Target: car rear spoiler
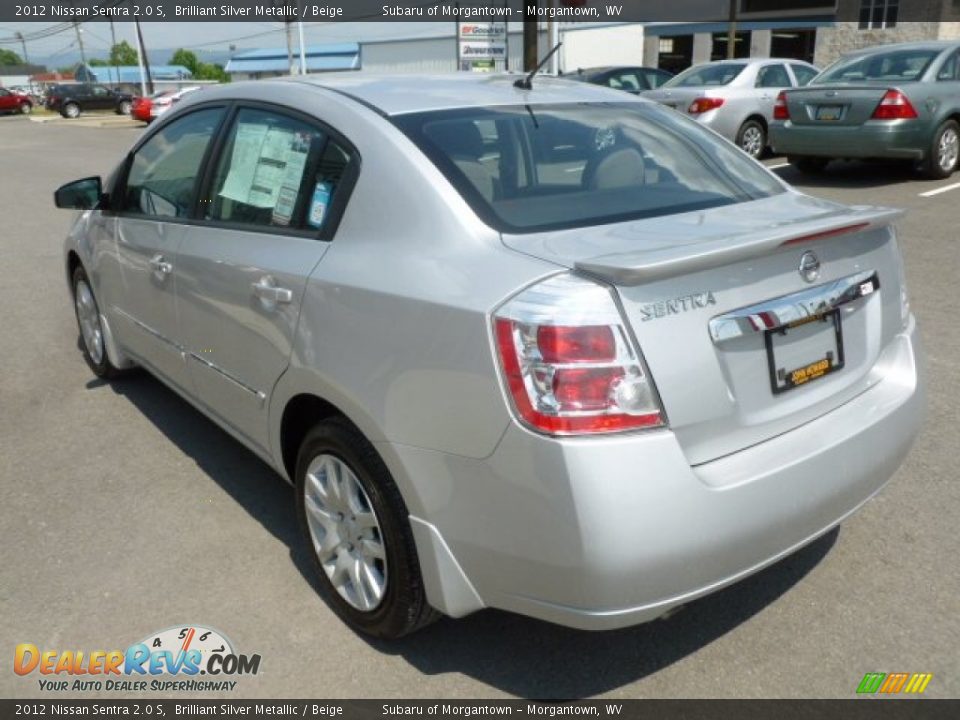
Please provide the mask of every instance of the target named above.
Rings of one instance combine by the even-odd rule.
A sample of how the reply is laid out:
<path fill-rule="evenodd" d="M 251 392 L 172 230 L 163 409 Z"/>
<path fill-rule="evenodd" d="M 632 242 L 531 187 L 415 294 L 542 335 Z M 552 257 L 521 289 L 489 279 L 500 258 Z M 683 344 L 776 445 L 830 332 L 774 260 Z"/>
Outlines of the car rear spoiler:
<path fill-rule="evenodd" d="M 717 267 L 771 253 L 784 246 L 803 245 L 847 234 L 866 231 L 888 225 L 905 214 L 901 209 L 867 206 L 856 206 L 843 214 L 801 222 L 794 222 L 746 234 L 723 236 L 692 245 L 688 244 L 651 250 L 600 256 L 576 262 L 574 267 L 582 273 L 600 278 L 619 286 L 629 286 Z"/>

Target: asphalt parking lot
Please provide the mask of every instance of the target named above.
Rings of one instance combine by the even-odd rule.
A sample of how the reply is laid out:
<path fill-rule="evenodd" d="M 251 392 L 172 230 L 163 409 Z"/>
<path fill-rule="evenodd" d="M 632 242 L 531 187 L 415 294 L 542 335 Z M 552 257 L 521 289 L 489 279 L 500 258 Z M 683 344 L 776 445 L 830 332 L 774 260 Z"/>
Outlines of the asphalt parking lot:
<path fill-rule="evenodd" d="M 767 164 L 809 193 L 855 204 L 894 205 L 910 211 L 900 228 L 913 309 L 920 322 L 928 358 L 929 410 L 923 434 L 889 487 L 839 530 L 754 577 L 694 603 L 669 619 L 613 633 L 588 634 L 489 610 L 459 621 L 445 620 L 393 645 L 366 641 L 348 630 L 318 598 L 296 528 L 292 491 L 269 468 L 157 381 L 144 374 L 109 385 L 96 380 L 82 361 L 62 266 L 61 247 L 72 214 L 53 209 L 52 190 L 65 181 L 109 171 L 141 129 L 0 116 L 0 339 L 0 548 L 0 654 L 0 697 L 41 697 L 36 674 L 19 678 L 10 669 L 15 644 L 29 642 L 47 649 L 123 649 L 158 629 L 198 623 L 222 630 L 241 652 L 262 655 L 261 674 L 241 680 L 230 697 L 618 697 L 851 697 L 865 672 L 928 672 L 934 675 L 925 695 L 960 698 L 960 548 L 957 458 L 960 391 L 960 249 L 960 172 L 948 181 L 925 181 L 899 166 L 843 164 L 811 182 L 773 158 Z"/>

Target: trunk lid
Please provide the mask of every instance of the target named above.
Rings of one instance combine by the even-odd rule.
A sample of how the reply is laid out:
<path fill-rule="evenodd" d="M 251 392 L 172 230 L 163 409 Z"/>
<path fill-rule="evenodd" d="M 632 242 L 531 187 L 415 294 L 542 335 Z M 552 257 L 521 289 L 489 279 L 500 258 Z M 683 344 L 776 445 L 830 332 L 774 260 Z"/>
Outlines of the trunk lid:
<path fill-rule="evenodd" d="M 886 83 L 869 84 L 865 83 L 860 85 L 839 85 L 807 86 L 803 88 L 792 89 L 787 92 L 787 102 L 791 121 L 798 126 L 820 125 L 841 126 L 859 126 L 870 120 L 874 112 L 891 86 Z M 909 98 L 909 93 L 906 88 L 901 88 Z"/>
<path fill-rule="evenodd" d="M 669 422 L 691 465 L 701 464 L 771 438 L 807 422 L 843 404 L 882 378 L 878 365 L 884 350 L 902 327 L 899 253 L 890 223 L 900 211 L 878 208 L 852 208 L 790 192 L 771 198 L 702 211 L 577 230 L 503 236 L 506 246 L 604 280 L 615 287 L 657 388 Z M 819 258 L 819 277 L 809 281 L 800 272 L 801 258 L 810 250 Z M 785 334 L 773 329 L 788 324 Z"/>
<path fill-rule="evenodd" d="M 658 89 L 641 93 L 641 97 L 675 109 L 685 114 L 692 103 L 696 98 L 712 96 L 711 91 L 716 91 L 717 87 L 684 87 L 678 88 Z"/>

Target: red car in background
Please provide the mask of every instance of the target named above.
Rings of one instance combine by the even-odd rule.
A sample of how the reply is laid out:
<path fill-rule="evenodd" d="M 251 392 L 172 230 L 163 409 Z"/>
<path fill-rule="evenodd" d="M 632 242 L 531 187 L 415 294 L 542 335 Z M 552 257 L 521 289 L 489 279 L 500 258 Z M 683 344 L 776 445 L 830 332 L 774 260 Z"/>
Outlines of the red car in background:
<path fill-rule="evenodd" d="M 28 114 L 32 111 L 33 103 L 30 97 L 20 93 L 12 92 L 5 88 L 0 88 L 0 113 L 15 113 Z"/>
<path fill-rule="evenodd" d="M 158 91 L 149 97 L 141 98 L 134 98 L 131 113 L 133 117 L 146 123 L 150 123 L 154 119 L 175 105 L 183 96 L 200 88 L 200 86 L 189 86 L 176 90 Z"/>
<path fill-rule="evenodd" d="M 148 97 L 134 97 L 132 101 L 131 112 L 132 117 L 143 122 L 148 123 L 152 120 L 151 111 L 154 100 L 172 92 L 167 90 L 155 92 Z"/>

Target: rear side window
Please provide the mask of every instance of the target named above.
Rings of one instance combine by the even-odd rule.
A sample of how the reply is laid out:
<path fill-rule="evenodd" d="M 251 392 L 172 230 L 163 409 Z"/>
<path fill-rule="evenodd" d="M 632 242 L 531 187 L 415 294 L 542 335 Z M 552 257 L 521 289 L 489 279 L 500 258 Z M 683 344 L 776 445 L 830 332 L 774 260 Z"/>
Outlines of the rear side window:
<path fill-rule="evenodd" d="M 638 92 L 642 90 L 648 89 L 645 84 L 637 74 L 633 71 L 621 71 L 611 74 L 607 79 L 607 85 L 613 88 L 631 92 Z"/>
<path fill-rule="evenodd" d="M 482 219 L 499 231 L 516 233 L 586 226 L 670 214 L 742 202 L 783 192 L 785 187 L 736 149 L 676 112 L 650 103 L 595 103 L 589 104 L 478 108 L 400 115 L 393 119 L 451 181 Z"/>
<path fill-rule="evenodd" d="M 206 151 L 224 115 L 222 107 L 193 112 L 171 123 L 156 133 L 135 152 L 128 173 L 122 209 L 128 214 L 168 218 L 184 218 L 189 216 L 195 196 L 198 174 Z"/>
<path fill-rule="evenodd" d="M 851 83 L 861 81 L 899 82 L 918 80 L 924 73 L 939 52 L 935 50 L 910 49 L 842 58 L 825 70 L 813 83 L 818 85 L 830 83 Z"/>
<path fill-rule="evenodd" d="M 206 204 L 205 219 L 254 226 L 321 229 L 326 223 L 334 197 L 341 185 L 351 158 L 350 153 L 316 126 L 283 114 L 250 108 L 240 110 L 231 129 L 214 177 L 209 200 Z"/>
<path fill-rule="evenodd" d="M 960 79 L 960 52 L 953 52 L 948 58 L 941 67 L 937 76 L 937 81 L 954 81 Z"/>

